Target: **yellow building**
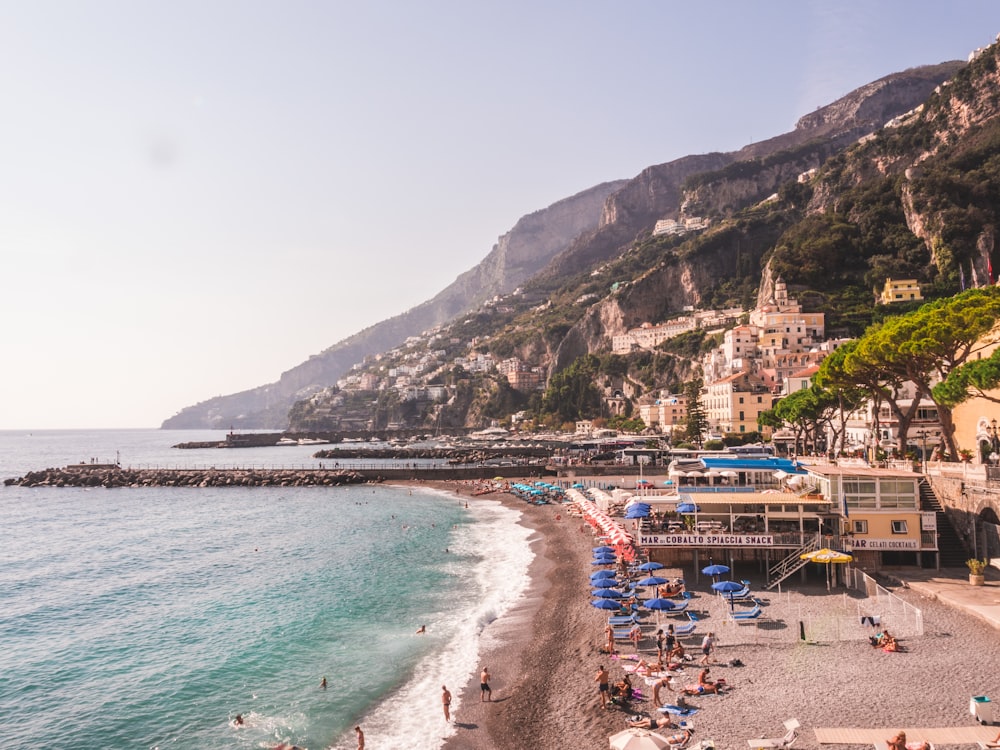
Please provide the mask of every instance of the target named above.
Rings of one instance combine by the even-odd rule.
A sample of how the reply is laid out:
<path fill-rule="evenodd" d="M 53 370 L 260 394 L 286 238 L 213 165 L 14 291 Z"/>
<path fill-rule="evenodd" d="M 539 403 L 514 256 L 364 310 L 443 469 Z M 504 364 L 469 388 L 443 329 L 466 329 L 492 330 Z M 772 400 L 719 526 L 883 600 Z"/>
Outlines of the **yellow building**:
<path fill-rule="evenodd" d="M 887 278 L 883 289 L 879 295 L 878 300 L 880 304 L 886 305 L 897 303 L 923 300 L 918 282 L 914 279 L 904 279 L 896 280 Z"/>
<path fill-rule="evenodd" d="M 842 544 L 845 550 L 854 556 L 854 564 L 863 568 L 877 569 L 884 565 L 915 565 L 936 563 L 937 548 L 937 519 L 934 511 L 921 509 L 919 483 L 922 475 L 911 472 L 852 466 L 808 466 L 807 470 L 819 493 L 831 501 L 831 508 L 840 516 Z"/>

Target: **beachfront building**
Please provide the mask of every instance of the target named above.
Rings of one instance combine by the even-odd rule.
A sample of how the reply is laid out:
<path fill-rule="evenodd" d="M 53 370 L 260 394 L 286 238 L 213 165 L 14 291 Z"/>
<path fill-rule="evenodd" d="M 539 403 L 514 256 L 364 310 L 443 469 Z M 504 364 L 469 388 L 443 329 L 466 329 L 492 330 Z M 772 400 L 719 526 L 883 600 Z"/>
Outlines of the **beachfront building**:
<path fill-rule="evenodd" d="M 637 529 L 639 545 L 648 550 L 650 558 L 666 565 L 692 566 L 697 569 L 709 559 L 745 569 L 754 567 L 770 585 L 776 585 L 800 571 L 807 575 L 801 554 L 824 547 L 844 550 L 855 556 L 854 565 L 873 571 L 889 565 L 939 566 L 936 512 L 921 505 L 921 474 L 862 466 L 804 465 L 784 459 L 727 459 L 703 457 L 693 471 L 671 472 L 678 493 L 653 500 L 648 494 L 641 499 L 654 505 L 654 514 Z"/>

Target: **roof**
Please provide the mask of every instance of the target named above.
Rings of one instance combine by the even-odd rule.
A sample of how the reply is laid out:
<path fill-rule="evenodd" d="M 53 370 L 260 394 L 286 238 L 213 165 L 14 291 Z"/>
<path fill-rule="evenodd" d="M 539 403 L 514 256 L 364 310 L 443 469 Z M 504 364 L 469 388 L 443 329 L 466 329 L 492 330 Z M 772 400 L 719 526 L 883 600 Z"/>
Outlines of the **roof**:
<path fill-rule="evenodd" d="M 806 465 L 806 469 L 809 473 L 827 477 L 839 476 L 895 477 L 916 480 L 921 476 L 911 471 L 877 468 L 866 466 Z"/>
<path fill-rule="evenodd" d="M 829 504 L 833 501 L 823 498 L 805 498 L 795 493 L 771 490 L 762 492 L 746 493 L 681 493 L 681 501 L 695 503 L 708 513 L 707 506 L 750 505 L 806 505 Z"/>
<path fill-rule="evenodd" d="M 790 474 L 806 474 L 805 470 L 796 462 L 790 459 L 773 457 L 769 458 L 747 458 L 741 457 L 733 458 L 702 457 L 701 461 L 707 469 L 723 470 L 764 471 L 776 471 L 780 470 Z"/>

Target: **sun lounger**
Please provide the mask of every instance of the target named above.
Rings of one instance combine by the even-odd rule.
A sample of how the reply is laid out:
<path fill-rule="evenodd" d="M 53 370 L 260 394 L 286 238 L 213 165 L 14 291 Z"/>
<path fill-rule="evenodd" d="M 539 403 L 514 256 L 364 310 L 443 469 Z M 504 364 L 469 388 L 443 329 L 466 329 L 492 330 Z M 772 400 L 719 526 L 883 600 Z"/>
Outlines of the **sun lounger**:
<path fill-rule="evenodd" d="M 692 634 L 696 627 L 696 623 L 690 620 L 688 623 L 674 627 L 674 634 L 677 636 L 684 636 Z"/>
<path fill-rule="evenodd" d="M 797 719 L 792 718 L 783 722 L 786 729 L 785 735 L 779 738 L 764 738 L 747 740 L 750 748 L 760 749 L 767 748 L 786 748 L 790 747 L 797 737 L 797 729 L 801 726 Z"/>
<path fill-rule="evenodd" d="M 631 634 L 631 628 L 626 629 L 622 628 L 623 629 L 613 629 L 614 639 L 627 641 L 632 639 Z M 640 634 L 640 638 L 645 637 Z"/>
<path fill-rule="evenodd" d="M 686 600 L 682 603 L 678 604 L 672 609 L 665 611 L 669 614 L 677 614 L 684 613 L 687 609 L 689 605 L 689 601 Z"/>
<path fill-rule="evenodd" d="M 720 597 L 728 601 L 731 600 L 738 600 L 750 596 L 750 589 L 748 586 L 744 585 L 742 589 L 735 591 L 728 592 L 726 591 L 722 591 L 718 592 Z"/>
<path fill-rule="evenodd" d="M 737 621 L 744 621 L 757 619 L 762 615 L 762 611 L 759 605 L 755 605 L 752 609 L 741 612 L 735 612 L 730 614 L 730 619 Z"/>
<path fill-rule="evenodd" d="M 685 611 L 688 617 L 691 622 L 696 622 L 700 621 L 700 619 L 696 612 L 692 611 Z"/>
<path fill-rule="evenodd" d="M 630 615 L 619 615 L 608 617 L 608 623 L 613 626 L 630 626 L 639 622 L 639 617 L 635 614 Z"/>

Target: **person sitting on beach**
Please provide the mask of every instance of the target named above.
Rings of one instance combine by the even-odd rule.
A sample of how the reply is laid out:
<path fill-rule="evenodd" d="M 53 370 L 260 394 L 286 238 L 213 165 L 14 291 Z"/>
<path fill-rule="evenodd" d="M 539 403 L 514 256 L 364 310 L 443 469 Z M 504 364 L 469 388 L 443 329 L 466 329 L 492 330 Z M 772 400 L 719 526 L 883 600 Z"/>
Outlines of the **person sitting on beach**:
<path fill-rule="evenodd" d="M 629 630 L 629 639 L 632 643 L 634 647 L 638 650 L 639 643 L 642 638 L 642 632 L 640 627 L 637 623 Z"/>
<path fill-rule="evenodd" d="M 685 658 L 685 651 L 684 647 L 680 642 L 675 640 L 674 648 L 669 653 L 668 658 L 672 661 L 683 662 Z"/>
<path fill-rule="evenodd" d="M 633 699 L 633 686 L 627 673 L 620 681 L 615 684 L 612 693 L 612 700 L 615 702 L 627 702 Z"/>
<path fill-rule="evenodd" d="M 900 731 L 892 737 L 886 740 L 887 750 L 906 750 L 906 736 L 904 731 Z"/>

